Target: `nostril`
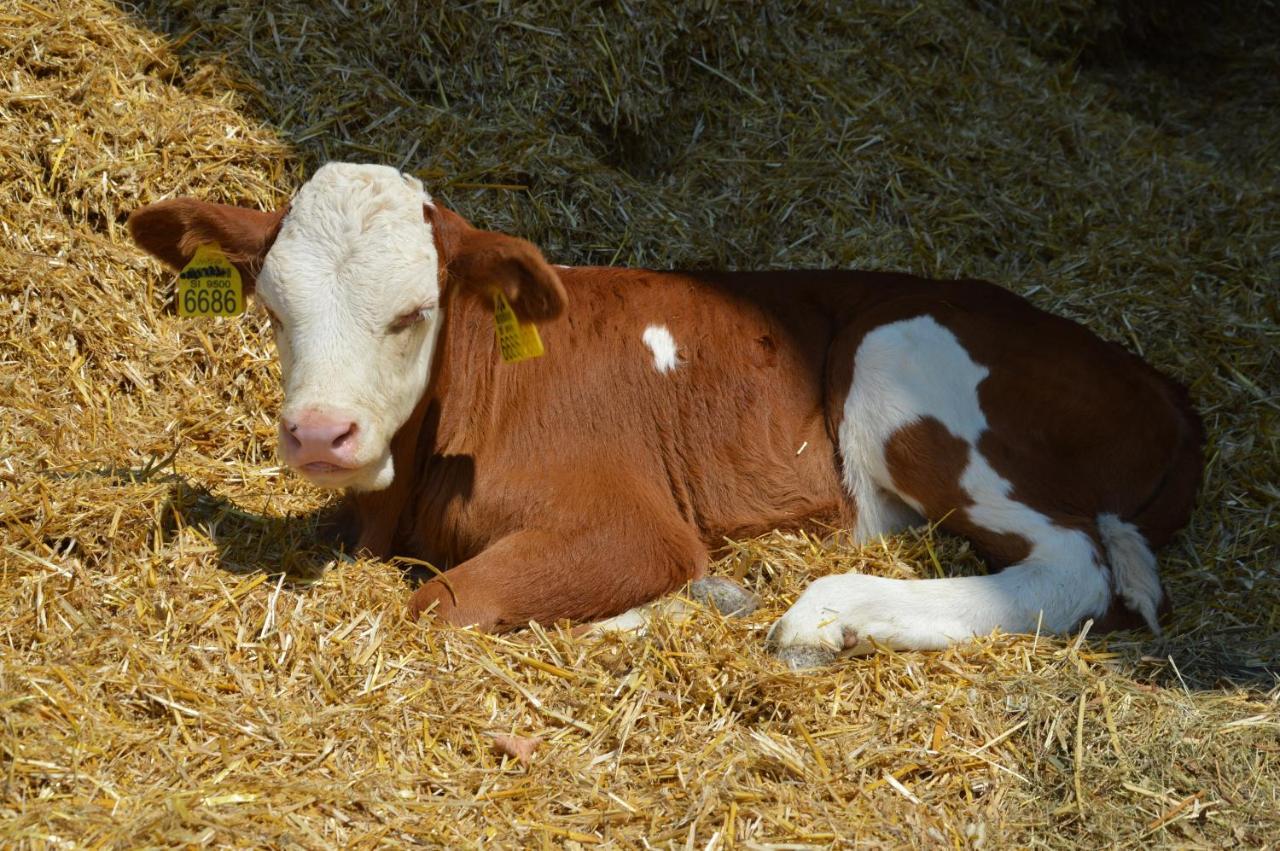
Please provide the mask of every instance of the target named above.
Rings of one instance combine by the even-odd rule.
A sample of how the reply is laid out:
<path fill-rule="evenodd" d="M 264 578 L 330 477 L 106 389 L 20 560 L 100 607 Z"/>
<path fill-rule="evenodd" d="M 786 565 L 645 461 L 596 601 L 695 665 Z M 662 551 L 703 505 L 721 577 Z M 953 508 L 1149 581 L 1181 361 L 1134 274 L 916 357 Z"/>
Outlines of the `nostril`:
<path fill-rule="evenodd" d="M 341 448 L 354 438 L 358 429 L 356 423 L 352 422 L 344 432 L 336 437 L 332 442 L 332 448 L 337 449 Z"/>
<path fill-rule="evenodd" d="M 296 434 L 300 425 L 287 421 L 282 422 L 283 429 L 281 429 L 282 435 L 289 445 L 293 448 L 299 448 L 302 444 Z"/>

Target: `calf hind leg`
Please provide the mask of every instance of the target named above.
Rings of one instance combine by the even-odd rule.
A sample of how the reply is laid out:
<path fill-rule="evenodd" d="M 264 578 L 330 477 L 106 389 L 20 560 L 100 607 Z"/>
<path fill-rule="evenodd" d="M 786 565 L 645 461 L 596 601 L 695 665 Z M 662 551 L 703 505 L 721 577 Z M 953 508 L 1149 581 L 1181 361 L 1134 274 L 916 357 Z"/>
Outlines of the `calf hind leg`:
<path fill-rule="evenodd" d="M 769 632 L 769 645 L 782 659 L 798 667 L 820 664 L 844 652 L 858 654 L 871 652 L 877 644 L 896 649 L 941 649 L 953 643 L 999 629 L 1013 633 L 1066 632 L 1088 617 L 1096 617 L 1106 610 L 1111 595 L 1107 577 L 1087 536 L 1081 534 L 1083 540 L 1048 557 L 1033 557 L 992 575 L 920 580 L 901 580 L 850 573 L 825 577 L 814 581 Z"/>
<path fill-rule="evenodd" d="M 857 343 L 852 380 L 838 428 L 847 486 L 868 528 L 883 525 L 876 491 L 889 492 L 945 529 L 968 537 L 993 565 L 1010 566 L 994 575 L 911 581 L 856 575 L 826 577 L 812 584 L 770 632 L 772 646 L 790 660 L 812 661 L 843 650 L 866 651 L 876 642 L 903 649 L 931 649 L 993 630 L 1063 632 L 1109 611 L 1114 597 L 1154 626 L 1161 595 L 1150 545 L 1136 525 L 1106 512 L 1108 502 L 1127 507 L 1153 473 L 1152 463 L 1127 463 L 1125 453 L 1098 449 L 1115 437 L 1087 416 L 1060 388 L 1082 382 L 1117 399 L 1128 397 L 1133 416 L 1141 418 L 1146 400 L 1158 408 L 1162 394 L 1133 397 L 1135 383 L 1123 378 L 1110 381 L 1116 361 L 1086 338 L 1079 341 L 1077 355 L 1064 359 L 1039 350 L 1033 331 L 983 320 L 967 310 L 946 310 L 944 318 L 978 342 L 993 335 L 1019 338 L 1017 361 L 997 368 L 975 361 L 952 328 L 925 314 L 874 325 Z M 1167 432 L 1156 412 L 1154 420 L 1135 424 L 1135 434 Z M 1190 455 L 1189 477 L 1198 473 L 1198 456 Z M 1026 472 L 1012 483 L 994 465 L 1005 473 Z M 1004 414 L 992 423 L 989 410 Z"/>
<path fill-rule="evenodd" d="M 1117 553 L 1117 543 L 1134 544 L 1109 520 L 1101 531 L 1097 520 L 1055 520 L 1012 498 L 1012 485 L 997 474 L 977 449 L 930 418 L 901 430 L 885 445 L 885 468 L 894 472 L 882 483 L 948 530 L 969 537 L 979 550 L 1009 567 L 993 575 L 905 581 L 855 574 L 831 576 L 814 581 L 770 632 L 769 642 L 778 654 L 795 665 L 814 664 L 842 652 L 865 653 L 877 643 L 897 649 L 936 649 L 998 628 L 1008 632 L 1067 632 L 1088 617 L 1098 618 L 1108 610 L 1113 596 L 1107 557 Z M 1149 597 L 1155 561 L 1142 562 L 1126 554 L 1125 565 L 1132 569 L 1129 585 L 1137 598 Z M 1097 541 L 1106 543 L 1106 556 Z"/>

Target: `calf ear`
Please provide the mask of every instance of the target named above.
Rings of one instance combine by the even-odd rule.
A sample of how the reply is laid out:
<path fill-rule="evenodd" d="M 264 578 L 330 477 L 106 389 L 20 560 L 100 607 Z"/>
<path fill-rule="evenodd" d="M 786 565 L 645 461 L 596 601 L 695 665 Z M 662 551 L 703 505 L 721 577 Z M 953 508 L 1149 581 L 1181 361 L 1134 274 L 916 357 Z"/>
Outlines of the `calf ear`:
<path fill-rule="evenodd" d="M 564 311 L 567 301 L 565 290 L 555 270 L 547 263 L 540 250 L 530 242 L 504 234 L 476 229 L 454 212 L 430 202 L 424 208 L 424 217 L 431 224 L 443 271 L 443 288 L 453 288 L 460 294 L 469 294 L 488 299 L 494 291 L 502 291 L 519 319 L 526 321 L 541 322 L 556 318 Z"/>
<path fill-rule="evenodd" d="M 206 202 L 190 198 L 177 198 L 148 205 L 133 212 L 128 219 L 128 228 L 133 239 L 139 246 L 171 267 L 181 269 L 188 263 L 200 245 L 216 243 L 240 272 L 246 291 L 252 287 L 264 259 L 275 239 L 288 207 L 269 212 Z"/>

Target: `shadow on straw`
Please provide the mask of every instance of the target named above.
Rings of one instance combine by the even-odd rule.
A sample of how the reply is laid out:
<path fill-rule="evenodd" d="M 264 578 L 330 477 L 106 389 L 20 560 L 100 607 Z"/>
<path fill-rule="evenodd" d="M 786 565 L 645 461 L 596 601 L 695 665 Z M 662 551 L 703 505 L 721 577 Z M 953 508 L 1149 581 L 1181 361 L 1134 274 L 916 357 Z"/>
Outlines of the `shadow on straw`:
<path fill-rule="evenodd" d="M 172 476 L 172 492 L 163 512 L 162 530 L 166 538 L 175 538 L 185 530 L 195 529 L 217 547 L 219 566 L 230 573 L 242 575 L 261 571 L 271 574 L 285 574 L 286 582 L 307 585 L 319 579 L 327 564 L 351 549 L 349 525 L 340 504 L 304 513 L 273 516 L 246 511 L 233 502 L 179 476 Z"/>

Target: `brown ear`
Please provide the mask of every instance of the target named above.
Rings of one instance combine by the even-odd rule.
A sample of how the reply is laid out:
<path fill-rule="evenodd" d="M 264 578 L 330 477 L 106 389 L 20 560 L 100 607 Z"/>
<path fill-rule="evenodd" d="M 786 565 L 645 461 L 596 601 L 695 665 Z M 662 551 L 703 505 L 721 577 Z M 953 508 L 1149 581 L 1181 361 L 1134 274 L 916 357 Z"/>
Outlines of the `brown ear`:
<path fill-rule="evenodd" d="M 517 316 L 526 321 L 540 322 L 553 319 L 563 313 L 568 298 L 558 276 L 537 247 L 525 240 L 504 234 L 476 229 L 459 215 L 434 203 L 424 205 L 424 217 L 432 225 L 433 235 L 441 260 L 444 286 L 487 299 L 496 290 L 503 292 Z"/>
<path fill-rule="evenodd" d="M 183 268 L 202 244 L 216 243 L 239 270 L 246 290 L 252 287 L 264 259 L 277 235 L 288 206 L 269 212 L 206 202 L 190 198 L 177 198 L 148 205 L 133 212 L 128 219 L 128 227 L 133 240 L 143 249 L 175 269 Z"/>

